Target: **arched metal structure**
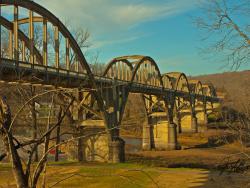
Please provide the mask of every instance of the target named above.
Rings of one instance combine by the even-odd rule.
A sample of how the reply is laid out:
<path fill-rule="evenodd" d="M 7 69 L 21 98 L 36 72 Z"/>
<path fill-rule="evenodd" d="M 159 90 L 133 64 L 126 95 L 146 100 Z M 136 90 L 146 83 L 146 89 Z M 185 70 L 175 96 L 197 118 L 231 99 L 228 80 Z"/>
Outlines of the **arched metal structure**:
<path fill-rule="evenodd" d="M 13 7 L 13 20 L 14 21 L 10 21 L 6 18 L 0 17 L 1 25 L 5 25 L 9 27 L 10 33 L 10 39 L 13 40 L 13 47 L 11 41 L 10 50 L 14 52 L 14 56 L 9 56 L 9 59 L 13 59 L 17 62 L 20 61 L 19 56 L 19 38 L 24 41 L 25 45 L 29 50 L 29 58 L 22 58 L 26 63 L 31 65 L 31 68 L 38 63 L 43 65 L 44 67 L 53 68 L 55 72 L 62 72 L 66 73 L 69 71 L 73 74 L 77 76 L 83 74 L 87 76 L 93 90 L 92 94 L 97 101 L 102 113 L 104 108 L 103 100 L 102 100 L 96 84 L 95 79 L 87 62 L 79 46 L 71 33 L 59 19 L 49 11 L 43 7 L 36 3 L 32 1 L 27 1 L 19 0 L 21 1 L 11 0 L 1 0 L 0 3 L 1 9 L 7 6 Z M 40 23 L 42 30 L 42 55 L 39 55 L 39 50 L 37 50 L 35 46 L 35 42 L 34 33 L 35 23 Z M 49 41 L 48 35 L 49 27 L 48 29 L 49 24 L 53 27 L 54 47 L 53 53 L 54 59 L 50 63 L 48 59 L 49 53 L 48 45 Z M 19 20 L 19 9 L 21 8 L 27 11 L 28 16 Z M 65 48 L 64 62 L 60 62 L 60 48 Z M 26 34 L 20 30 L 20 25 L 26 25 L 26 29 L 28 30 L 27 36 Z M 74 56 L 74 68 L 72 71 L 70 57 L 71 52 Z M 59 37 L 63 37 L 60 40 L 65 40 L 65 46 L 60 46 Z M 22 50 L 22 57 L 24 57 L 25 50 Z M 13 22 L 13 26 L 9 23 Z M 105 113 L 102 115 L 105 116 Z"/>
<path fill-rule="evenodd" d="M 21 43 L 22 47 L 22 60 L 25 61 L 25 51 L 26 47 L 30 52 L 31 46 L 29 38 L 22 32 L 23 31 L 18 30 L 18 37 Z M 14 24 L 6 19 L 4 17 L 0 16 L 0 21 L 1 25 L 9 31 L 9 37 L 10 39 L 14 31 Z M 41 64 L 43 63 L 43 59 L 39 51 L 34 46 L 34 55 L 37 60 L 39 64 Z M 9 41 L 9 45 L 8 49 L 9 53 L 8 54 L 9 58 L 13 58 L 13 52 L 12 48 L 13 44 Z"/>
<path fill-rule="evenodd" d="M 18 37 L 15 33 L 17 33 L 19 29 L 19 23 L 23 23 L 18 20 L 19 13 L 18 8 L 21 7 L 27 9 L 29 12 L 29 18 L 23 20 L 28 20 L 29 26 L 29 37 L 31 44 L 31 54 L 30 63 L 34 63 L 33 55 L 34 43 L 34 22 L 43 21 L 44 36 L 43 41 L 44 46 L 43 47 L 43 53 L 44 65 L 47 66 L 47 46 L 48 42 L 47 33 L 47 26 L 49 21 L 54 26 L 55 32 L 55 55 L 56 53 L 55 62 L 55 67 L 59 69 L 59 41 L 58 37 L 60 32 L 63 35 L 66 41 L 66 51 L 70 50 L 70 47 L 74 51 L 76 55 L 81 67 L 83 72 L 87 71 L 86 72 L 89 76 L 93 78 L 92 72 L 81 50 L 76 41 L 70 32 L 59 19 L 55 16 L 49 11 L 38 4 L 34 2 L 30 1 L 3 0 L 0 1 L 1 5 L 8 6 L 6 5 L 14 6 L 14 13 L 13 11 L 14 18 L 13 23 L 14 25 L 14 52 L 17 53 L 18 49 Z M 66 52 L 66 64 L 68 64 L 69 56 Z M 40 15 L 39 19 L 36 17 L 34 17 L 34 13 Z M 69 68 L 69 66 L 66 66 L 67 71 Z M 75 71 L 79 71 L 79 69 Z"/>
<path fill-rule="evenodd" d="M 133 63 L 135 64 L 134 66 L 131 82 L 135 82 L 159 87 L 163 87 L 163 84 L 160 70 L 158 66 L 155 61 L 151 58 L 147 56 L 131 56 L 132 59 L 133 57 L 136 61 Z"/>
<path fill-rule="evenodd" d="M 211 83 L 207 83 L 209 84 L 203 84 L 203 94 L 207 96 L 214 97 L 216 97 L 217 96 L 216 91 L 214 87 Z"/>
<path fill-rule="evenodd" d="M 202 100 L 195 99 L 194 104 L 195 113 L 197 114 L 197 121 L 202 122 L 202 124 L 207 124 L 207 116 L 206 105 L 206 101 Z M 189 81 L 190 85 L 190 88 L 192 93 L 199 95 L 204 95 L 204 88 L 202 83 L 198 80 L 191 80 Z"/>
<path fill-rule="evenodd" d="M 121 144 L 119 136 L 119 128 L 123 115 L 124 110 L 129 93 L 140 93 L 144 96 L 145 104 L 148 114 L 154 111 L 153 109 L 156 105 L 158 110 L 165 113 L 168 120 L 168 137 L 170 148 L 176 149 L 177 145 L 176 127 L 173 121 L 174 114 L 188 103 L 191 108 L 192 116 L 196 116 L 193 109 L 196 100 L 203 100 L 212 104 L 213 101 L 217 101 L 215 90 L 212 85 L 203 85 L 199 82 L 193 83 L 189 81 L 184 73 L 174 72 L 165 74 L 161 74 L 160 70 L 157 64 L 151 57 L 138 55 L 117 57 L 110 62 L 101 76 L 94 75 L 74 37 L 61 21 L 52 13 L 38 4 L 32 1 L 18 0 L 0 0 L 0 8 L 7 6 L 13 7 L 13 20 L 0 15 L 0 24 L 6 28 L 9 32 L 9 50 L 10 54 L 7 58 L 1 56 L 1 72 L 1 80 L 8 81 L 14 81 L 44 84 L 50 84 L 56 87 L 75 88 L 78 92 L 79 111 L 92 114 L 91 117 L 98 118 L 103 121 L 106 129 L 109 134 L 110 160 L 115 162 L 119 161 L 120 151 L 118 151 Z M 42 32 L 42 44 L 40 48 L 36 47 L 36 41 L 34 35 L 36 24 L 40 24 Z M 19 17 L 19 8 L 25 9 L 27 13 L 26 17 Z M 48 36 L 49 32 L 54 36 L 53 41 L 53 47 L 49 46 L 49 41 Z M 51 51 L 53 59 L 48 59 Z M 60 45 L 60 41 L 64 41 L 65 45 Z M 22 28 L 26 28 L 28 32 L 22 31 Z M 79 91 L 84 88 L 88 91 Z M 26 76 L 31 75 L 32 79 Z M 65 52 L 61 52 L 62 47 Z M 9 76 L 11 74 L 15 75 L 13 77 Z M 37 79 L 33 79 L 34 74 Z M 8 75 L 8 78 L 2 75 Z"/>
<path fill-rule="evenodd" d="M 212 97 L 217 97 L 215 88 L 214 87 L 211 83 L 206 83 L 208 84 L 203 84 L 203 93 L 205 96 Z M 204 100 L 204 109 L 206 114 L 207 114 L 211 113 L 211 109 L 215 108 L 214 107 L 214 105 L 212 101 L 210 101 Z"/>
<path fill-rule="evenodd" d="M 172 79 L 171 78 L 168 74 L 167 72 L 166 74 L 164 74 L 162 75 L 162 79 L 163 85 L 165 89 L 175 89 L 173 83 Z"/>
<path fill-rule="evenodd" d="M 121 80 L 130 81 L 131 79 L 133 67 L 131 63 L 126 59 L 118 58 L 116 58 L 114 59 L 108 63 L 103 74 L 103 76 L 111 78 L 115 78 Z"/>
<path fill-rule="evenodd" d="M 192 93 L 199 94 L 203 95 L 203 87 L 202 83 L 198 80 L 189 80 L 190 89 Z"/>
<path fill-rule="evenodd" d="M 171 80 L 173 87 L 176 91 L 187 92 L 188 94 L 189 95 L 185 98 L 183 98 L 177 97 L 176 101 L 176 105 L 177 111 L 181 110 L 184 107 L 188 105 L 187 103 L 189 103 L 189 106 L 192 108 L 191 95 L 190 97 L 191 92 L 189 83 L 188 79 L 184 73 L 178 72 L 169 72 L 171 73 L 167 73 L 167 74 Z"/>

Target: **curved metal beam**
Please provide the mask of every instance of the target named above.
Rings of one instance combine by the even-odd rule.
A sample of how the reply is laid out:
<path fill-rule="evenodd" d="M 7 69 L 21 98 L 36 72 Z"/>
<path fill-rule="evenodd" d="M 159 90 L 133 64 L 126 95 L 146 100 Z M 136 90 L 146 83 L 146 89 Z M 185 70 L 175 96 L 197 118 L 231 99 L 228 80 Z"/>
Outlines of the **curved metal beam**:
<path fill-rule="evenodd" d="M 1 0 L 0 3 L 0 4 L 13 5 L 22 7 L 35 12 L 45 18 L 55 26 L 57 26 L 59 30 L 64 37 L 69 39 L 71 46 L 71 47 L 73 50 L 77 55 L 83 69 L 85 68 L 85 69 L 87 73 L 91 78 L 91 80 L 94 80 L 94 77 L 88 64 L 81 50 L 76 41 L 72 35 L 69 31 L 64 25 L 56 16 L 46 9 L 40 5 L 32 1 L 6 0 Z"/>
<path fill-rule="evenodd" d="M 185 79 L 187 86 L 189 94 L 191 93 L 189 85 L 189 82 L 187 77 L 184 73 L 180 72 L 171 72 L 166 74 L 169 75 L 167 76 L 174 78 L 172 79 L 174 82 L 174 89 L 176 90 L 178 89 L 178 85 L 182 77 Z"/>
<path fill-rule="evenodd" d="M 61 33 L 69 42 L 72 49 L 75 53 L 76 54 L 81 66 L 82 66 L 83 70 L 86 70 L 90 83 L 94 89 L 93 94 L 95 97 L 97 101 L 99 107 L 103 113 L 102 115 L 104 116 L 108 115 L 105 112 L 104 108 L 104 104 L 99 90 L 98 90 L 94 76 L 81 50 L 81 49 L 72 35 L 62 22 L 53 14 L 49 11 L 43 7 L 36 3 L 32 1 L 14 0 L 0 0 L 0 5 L 8 5 L 19 6 L 35 12 L 53 24 L 53 25 L 58 27 L 58 29 Z M 104 118 L 107 124 L 106 118 Z"/>
<path fill-rule="evenodd" d="M 111 67 L 112 69 L 112 66 L 119 62 L 121 62 L 125 64 L 126 64 L 127 68 L 128 66 L 132 74 L 133 67 L 131 63 L 126 59 L 119 58 L 115 58 L 107 64 L 105 70 L 103 74 L 103 76 L 106 76 L 110 69 Z"/>
<path fill-rule="evenodd" d="M 162 75 L 162 79 L 164 86 L 164 88 L 167 88 L 165 83 L 164 82 L 165 79 L 167 79 L 170 84 L 171 87 L 168 89 L 174 89 L 173 82 L 170 76 L 166 73 Z"/>
<path fill-rule="evenodd" d="M 157 75 L 159 79 L 160 83 L 161 86 L 164 87 L 163 84 L 162 78 L 159 67 L 158 66 L 156 63 L 151 57 L 147 56 L 140 56 L 139 55 L 140 59 L 136 65 L 133 70 L 132 79 L 131 77 L 131 82 L 134 82 L 134 80 L 138 70 L 142 64 L 146 61 L 149 61 L 154 67 L 155 65 L 156 70 L 158 75 Z"/>
<path fill-rule="evenodd" d="M 202 87 L 203 89 L 202 83 L 198 80 L 189 80 L 190 88 L 192 93 L 199 94 L 203 95 L 203 90 Z"/>
<path fill-rule="evenodd" d="M 9 30 L 14 30 L 14 24 L 6 19 L 4 17 L 0 16 L 0 21 L 1 25 L 2 25 Z M 18 30 L 18 34 L 20 38 L 21 41 L 25 41 L 24 42 L 27 49 L 28 47 L 29 51 L 31 46 L 29 38 L 20 30 Z M 36 56 L 39 63 L 42 64 L 43 64 L 43 58 L 42 56 L 36 47 L 34 47 L 34 52 Z"/>
<path fill-rule="evenodd" d="M 210 84 L 203 84 L 203 91 L 204 95 L 212 97 L 216 97 L 217 96 L 215 88 L 213 85 L 214 84 L 208 83 Z M 205 90 L 207 91 L 204 91 Z"/>

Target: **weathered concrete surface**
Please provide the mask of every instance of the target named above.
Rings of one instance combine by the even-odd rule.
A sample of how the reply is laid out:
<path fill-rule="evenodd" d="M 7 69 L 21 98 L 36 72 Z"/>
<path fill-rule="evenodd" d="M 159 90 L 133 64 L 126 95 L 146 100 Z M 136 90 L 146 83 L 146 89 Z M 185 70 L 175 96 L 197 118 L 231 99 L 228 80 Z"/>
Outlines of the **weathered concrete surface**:
<path fill-rule="evenodd" d="M 109 156 L 109 151 L 108 136 L 105 131 L 104 122 L 100 120 L 89 120 L 87 121 L 83 121 L 82 125 L 83 127 L 82 132 L 83 140 L 82 138 L 83 152 L 83 160 L 89 162 L 93 161 L 104 162 L 108 162 Z"/>
<path fill-rule="evenodd" d="M 102 120 L 86 120 L 88 121 L 83 121 L 82 126 L 82 143 L 83 161 L 94 162 L 92 161 L 103 162 L 108 162 L 115 163 L 124 162 L 125 158 L 125 152 L 124 150 L 125 146 L 125 142 L 120 138 L 115 139 L 117 140 L 111 141 L 109 140 L 109 136 L 105 130 L 104 123 Z"/>
<path fill-rule="evenodd" d="M 192 118 L 190 112 L 181 112 L 181 128 L 182 132 L 192 132 L 192 124 L 191 126 Z"/>
<path fill-rule="evenodd" d="M 85 161 L 89 161 L 110 162 L 112 163 L 123 162 L 125 154 L 124 151 L 125 146 L 125 142 L 120 138 L 110 142 L 108 136 L 105 131 L 104 121 L 100 120 L 88 120 L 81 123 L 84 128 L 83 151 L 83 157 Z M 169 126 L 168 118 L 166 112 L 153 112 L 148 118 L 148 119 L 142 122 L 143 129 L 142 140 L 142 150 L 149 150 L 153 149 L 158 150 L 166 150 L 177 149 L 175 145 L 171 145 L 171 143 L 178 143 L 177 141 L 168 139 L 175 139 L 172 135 L 177 134 L 178 129 L 176 122 L 170 125 Z M 183 110 L 180 113 L 179 125 L 180 125 L 181 132 L 197 132 L 199 126 L 207 124 L 207 117 L 202 108 L 196 108 L 196 118 L 192 117 L 189 109 Z M 202 129 L 199 127 L 199 131 Z M 210 111 L 210 109 L 207 110 Z"/>
<path fill-rule="evenodd" d="M 157 123 L 153 124 L 153 144 L 155 149 L 158 150 L 164 150 L 168 149 L 168 121 L 164 120 L 160 120 L 162 121 L 158 121 Z"/>
<path fill-rule="evenodd" d="M 196 115 L 198 124 L 207 124 L 205 117 L 205 113 L 202 111 L 198 111 L 200 112 L 196 112 Z"/>
<path fill-rule="evenodd" d="M 94 133 L 105 130 L 102 128 L 97 128 L 95 129 L 91 128 L 92 129 L 87 128 L 90 129 L 86 132 L 91 133 L 93 134 L 83 139 L 83 152 L 84 160 L 86 161 L 90 161 L 107 162 L 108 160 L 109 149 L 108 144 L 108 137 L 106 134 L 102 134 L 94 135 Z"/>

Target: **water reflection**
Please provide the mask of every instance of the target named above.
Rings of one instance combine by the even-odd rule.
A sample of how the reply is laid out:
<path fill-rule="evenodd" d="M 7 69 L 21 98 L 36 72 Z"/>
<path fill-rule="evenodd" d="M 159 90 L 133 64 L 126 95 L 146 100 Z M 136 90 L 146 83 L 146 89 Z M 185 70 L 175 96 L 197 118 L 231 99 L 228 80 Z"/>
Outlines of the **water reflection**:
<path fill-rule="evenodd" d="M 143 139 L 139 138 L 123 137 L 123 141 L 124 140 L 126 144 L 125 143 L 126 152 L 130 153 L 134 153 L 140 151 L 142 148 L 142 140 Z"/>

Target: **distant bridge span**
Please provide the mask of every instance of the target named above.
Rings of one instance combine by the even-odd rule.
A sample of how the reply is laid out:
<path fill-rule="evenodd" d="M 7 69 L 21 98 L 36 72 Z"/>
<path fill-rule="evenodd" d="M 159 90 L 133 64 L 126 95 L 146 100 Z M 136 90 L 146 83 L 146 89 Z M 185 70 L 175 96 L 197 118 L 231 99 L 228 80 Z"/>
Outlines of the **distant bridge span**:
<path fill-rule="evenodd" d="M 57 17 L 43 7 L 32 1 L 16 0 L 0 0 L 0 8 L 4 15 L 0 13 L 1 33 L 1 48 L 0 55 L 1 59 L 0 68 L 0 80 L 6 82 L 29 83 L 33 84 L 50 85 L 54 87 L 78 89 L 79 101 L 79 114 L 82 114 L 78 122 L 93 122 L 102 121 L 108 133 L 109 161 L 118 162 L 123 159 L 123 142 L 120 137 L 119 130 L 129 93 L 141 93 L 145 106 L 145 110 L 148 116 L 147 124 L 143 128 L 143 149 L 150 149 L 153 147 L 163 149 L 178 149 L 177 134 L 182 130 L 181 121 L 181 114 L 187 113 L 191 116 L 190 123 L 190 131 L 198 132 L 197 111 L 203 112 L 203 121 L 207 123 L 207 117 L 208 111 L 213 111 L 213 105 L 219 102 L 215 89 L 211 84 L 203 84 L 197 80 L 189 80 L 184 73 L 174 72 L 162 74 L 157 64 L 151 57 L 138 55 L 118 57 L 109 62 L 102 74 L 94 75 L 81 50 L 76 41 L 71 33 Z M 153 144 L 152 128 L 156 122 L 154 118 L 160 114 L 166 119 L 164 130 L 163 141 L 156 138 Z M 85 113 L 91 113 L 94 115 L 86 117 Z M 83 89 L 89 89 L 84 92 Z"/>

